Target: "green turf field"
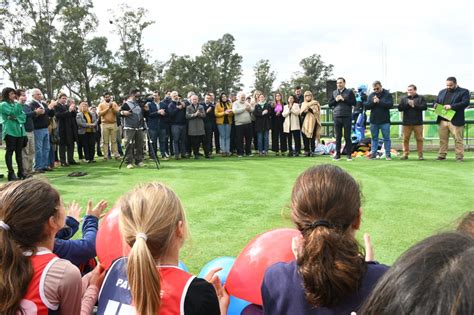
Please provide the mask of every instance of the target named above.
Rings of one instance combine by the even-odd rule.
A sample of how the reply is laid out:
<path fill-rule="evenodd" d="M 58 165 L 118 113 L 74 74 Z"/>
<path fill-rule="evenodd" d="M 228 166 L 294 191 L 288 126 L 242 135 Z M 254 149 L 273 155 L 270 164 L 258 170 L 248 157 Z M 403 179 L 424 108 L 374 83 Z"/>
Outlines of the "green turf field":
<path fill-rule="evenodd" d="M 309 158 L 266 157 L 238 158 L 216 158 L 211 161 L 203 160 L 162 161 L 162 168 L 158 172 L 151 161 L 146 162 L 146 168 L 118 170 L 118 161 L 104 162 L 100 160 L 96 164 L 57 169 L 47 175 L 50 181 L 61 193 L 66 203 L 76 199 L 84 206 L 89 198 L 96 202 L 105 197 L 112 205 L 119 196 L 140 182 L 162 181 L 171 187 L 181 198 L 188 216 L 191 235 L 181 257 L 192 272 L 198 272 L 205 263 L 214 258 L 223 255 L 236 256 L 247 243 L 258 234 L 273 228 L 290 226 L 288 205 L 292 186 L 296 177 L 308 167 L 323 163 L 337 164 L 347 170 L 361 183 L 364 195 L 362 232 L 369 232 L 372 236 L 377 260 L 390 264 L 413 243 L 435 232 L 451 228 L 458 217 L 467 211 L 474 209 L 473 187 L 474 181 L 474 153 L 466 153 L 465 163 L 454 162 L 454 154 L 450 152 L 447 161 L 434 161 L 435 153 L 427 153 L 425 161 L 417 161 L 412 153 L 412 160 L 372 161 L 357 159 L 350 163 L 344 160 L 333 162 L 328 156 Z M 88 171 L 88 177 L 70 178 L 66 176 L 70 171 Z M 0 153 L 1 172 L 5 174 L 3 149 Z"/>

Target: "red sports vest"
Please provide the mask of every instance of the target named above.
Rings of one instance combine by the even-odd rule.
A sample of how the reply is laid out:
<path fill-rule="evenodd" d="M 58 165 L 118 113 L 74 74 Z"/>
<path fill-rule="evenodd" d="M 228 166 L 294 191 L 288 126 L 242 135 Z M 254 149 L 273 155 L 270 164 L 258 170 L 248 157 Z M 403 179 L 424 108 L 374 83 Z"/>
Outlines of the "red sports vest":
<path fill-rule="evenodd" d="M 161 285 L 162 283 L 162 301 L 160 310 L 157 314 L 162 315 L 184 314 L 184 303 L 187 290 L 194 276 L 174 266 L 162 266 L 158 268 L 162 280 Z"/>
<path fill-rule="evenodd" d="M 135 313 L 135 309 L 133 305 L 126 272 L 127 268 L 127 258 L 123 257 L 114 262 L 108 271 L 100 292 L 99 297 L 97 315 L 111 314 L 118 315 Z M 192 275 L 180 269 L 176 266 L 162 266 L 156 269 L 160 272 L 161 282 L 161 307 L 157 315 L 177 315 L 184 314 L 184 303 L 189 285 L 195 277 Z"/>
<path fill-rule="evenodd" d="M 59 259 L 57 256 L 49 251 L 43 251 L 37 253 L 33 256 L 30 257 L 33 269 L 33 275 L 28 287 L 26 294 L 22 300 L 20 305 L 26 314 L 27 315 L 48 315 L 49 310 L 54 311 L 58 310 L 59 306 L 51 304 L 46 298 L 44 290 L 44 282 L 48 271 L 55 261 Z"/>

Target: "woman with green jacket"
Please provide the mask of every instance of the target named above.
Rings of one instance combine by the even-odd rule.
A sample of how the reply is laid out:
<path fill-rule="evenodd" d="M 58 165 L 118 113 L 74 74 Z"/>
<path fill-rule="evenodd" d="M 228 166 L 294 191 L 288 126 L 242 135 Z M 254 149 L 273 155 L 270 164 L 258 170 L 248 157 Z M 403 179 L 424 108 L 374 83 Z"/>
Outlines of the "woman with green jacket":
<path fill-rule="evenodd" d="M 22 150 L 24 146 L 26 133 L 25 131 L 24 124 L 26 121 L 26 116 L 20 104 L 16 102 L 16 93 L 14 89 L 8 87 L 3 89 L 2 94 L 2 101 L 0 104 L 0 111 L 1 119 L 3 122 L 3 138 L 6 143 L 6 149 L 5 160 L 8 170 L 8 180 L 10 181 L 27 178 L 26 177 L 23 171 L 22 158 Z M 15 174 L 12 161 L 13 152 L 14 151 L 18 169 L 18 175 Z"/>

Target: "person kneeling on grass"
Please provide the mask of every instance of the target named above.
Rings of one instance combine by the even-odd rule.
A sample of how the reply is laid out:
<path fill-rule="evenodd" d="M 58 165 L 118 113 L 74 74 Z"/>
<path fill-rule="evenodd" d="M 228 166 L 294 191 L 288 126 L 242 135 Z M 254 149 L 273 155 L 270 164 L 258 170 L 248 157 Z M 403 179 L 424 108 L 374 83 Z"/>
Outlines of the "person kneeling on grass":
<path fill-rule="evenodd" d="M 370 239 L 365 235 L 367 254 L 363 255 L 354 233 L 359 229 L 361 221 L 361 192 L 359 186 L 352 176 L 340 168 L 332 165 L 321 165 L 307 170 L 298 177 L 292 191 L 291 204 L 292 219 L 303 237 L 293 246 L 297 259 L 289 263 L 278 263 L 268 268 L 265 274 L 261 290 L 265 314 L 348 314 L 357 310 L 373 289 L 379 279 L 389 267 L 374 262 L 371 252 Z"/>
<path fill-rule="evenodd" d="M 215 273 L 221 269 L 213 269 L 205 279 L 200 279 L 178 268 L 179 253 L 187 234 L 187 229 L 185 213 L 180 201 L 172 190 L 160 183 L 150 183 L 138 187 L 121 198 L 118 205 L 120 209 L 119 220 L 119 228 L 124 240 L 131 248 L 129 256 L 117 259 L 109 269 L 99 297 L 97 314 L 118 314 L 116 306 L 120 304 L 120 314 L 185 314 L 189 315 L 196 314 L 226 314 L 229 301 L 229 296 L 221 285 L 219 278 Z"/>
<path fill-rule="evenodd" d="M 450 232 L 432 236 L 415 245 L 403 254 L 383 277 L 377 285 L 363 307 L 360 314 L 383 314 L 387 315 L 404 314 L 429 314 L 433 315 L 456 314 L 474 314 L 474 238 L 468 233 L 458 233 Z"/>
<path fill-rule="evenodd" d="M 28 179 L 20 182 L 12 182 L 0 187 L 0 314 L 6 315 L 29 314 L 91 314 L 97 298 L 99 288 L 102 282 L 104 274 L 99 268 L 82 279 L 78 268 L 68 261 L 57 257 L 52 252 L 56 234 L 65 224 L 65 210 L 59 194 L 52 186 L 45 182 L 37 179 Z"/>

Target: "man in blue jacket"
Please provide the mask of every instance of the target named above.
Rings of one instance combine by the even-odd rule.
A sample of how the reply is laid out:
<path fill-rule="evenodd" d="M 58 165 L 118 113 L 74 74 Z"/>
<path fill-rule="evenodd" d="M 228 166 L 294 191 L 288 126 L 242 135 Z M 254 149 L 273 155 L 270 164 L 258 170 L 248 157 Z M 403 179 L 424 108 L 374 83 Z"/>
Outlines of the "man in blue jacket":
<path fill-rule="evenodd" d="M 173 144 L 175 157 L 178 160 L 186 157 L 186 151 L 185 147 L 186 135 L 187 132 L 186 127 L 186 106 L 183 102 L 179 100 L 178 92 L 174 90 L 171 94 L 171 101 L 168 107 L 168 112 L 169 116 L 173 140 Z"/>
<path fill-rule="evenodd" d="M 151 139 L 148 139 L 149 145 L 148 144 L 150 158 L 154 159 L 157 157 L 158 145 L 159 133 L 159 129 L 160 115 L 159 110 L 161 99 L 159 90 L 153 93 L 153 100 L 147 103 L 149 110 L 148 115 L 147 124 L 149 135 Z M 151 152 L 153 149 L 154 155 Z"/>
<path fill-rule="evenodd" d="M 437 160 L 445 160 L 448 150 L 449 134 L 451 133 L 455 141 L 455 148 L 456 160 L 462 163 L 464 155 L 463 136 L 465 120 L 464 110 L 469 106 L 470 99 L 470 95 L 468 90 L 460 87 L 457 85 L 457 81 L 455 77 L 448 77 L 446 81 L 446 88 L 440 91 L 436 100 L 436 104 L 442 104 L 446 110 L 454 110 L 455 114 L 450 121 L 438 115 L 437 123 L 439 124 L 439 132 L 440 146 Z"/>
<path fill-rule="evenodd" d="M 393 100 L 392 96 L 388 90 L 383 89 L 380 81 L 375 81 L 373 84 L 373 92 L 368 97 L 366 108 L 367 110 L 371 110 L 370 117 L 370 128 L 372 140 L 371 145 L 371 154 L 370 159 L 376 158 L 378 143 L 379 131 L 383 132 L 382 133 L 386 159 L 388 161 L 392 160 L 390 150 L 391 150 L 390 127 L 390 109 L 393 108 Z"/>

